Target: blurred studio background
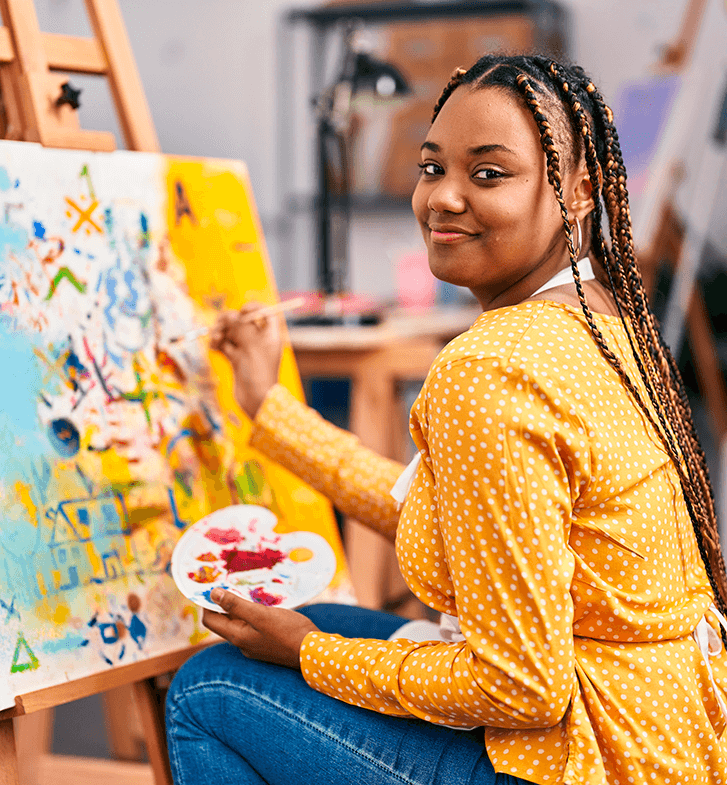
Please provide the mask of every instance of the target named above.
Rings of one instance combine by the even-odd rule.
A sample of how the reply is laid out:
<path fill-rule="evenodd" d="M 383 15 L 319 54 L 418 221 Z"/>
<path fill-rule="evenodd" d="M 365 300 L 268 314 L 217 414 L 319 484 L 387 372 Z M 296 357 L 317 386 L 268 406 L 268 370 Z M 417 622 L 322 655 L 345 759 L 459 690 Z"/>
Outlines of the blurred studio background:
<path fill-rule="evenodd" d="M 613 108 L 626 158 L 637 246 L 653 300 L 687 381 L 725 525 L 727 502 L 727 472 L 721 466 L 727 419 L 724 374 L 727 364 L 727 1 L 723 0 L 505 0 L 487 2 L 311 3 L 287 0 L 119 0 L 163 153 L 241 159 L 247 163 L 279 291 L 312 292 L 338 304 L 332 318 L 360 330 L 397 307 L 407 314 L 468 315 L 473 304 L 467 292 L 436 284 L 428 273 L 423 243 L 409 207 L 420 146 L 435 102 L 455 66 L 469 66 L 483 52 L 537 50 L 573 59 L 588 71 Z M 78 714 L 71 705 L 57 710 L 55 751 L 104 756 L 109 751 L 101 712 L 90 703 Z M 114 131 L 123 147 L 106 83 L 91 77 L 72 78 L 81 90 L 81 126 Z M 43 31 L 90 36 L 83 0 L 40 0 L 35 4 Z M 318 381 L 308 373 L 308 399 L 336 423 L 350 425 L 350 380 Z M 403 411 L 421 383 L 403 373 L 400 388 Z M 332 313 L 312 311 L 313 328 Z M 297 324 L 303 350 L 310 324 Z"/>

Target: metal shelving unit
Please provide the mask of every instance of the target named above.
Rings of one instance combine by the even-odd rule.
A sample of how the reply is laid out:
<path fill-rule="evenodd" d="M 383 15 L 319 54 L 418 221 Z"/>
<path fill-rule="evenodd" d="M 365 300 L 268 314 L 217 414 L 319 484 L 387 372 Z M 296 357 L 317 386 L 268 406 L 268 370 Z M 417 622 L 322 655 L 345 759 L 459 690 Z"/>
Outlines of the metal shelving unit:
<path fill-rule="evenodd" d="M 276 192 L 279 207 L 278 236 L 278 276 L 285 287 L 312 288 L 313 279 L 302 280 L 298 267 L 315 270 L 315 251 L 310 227 L 300 225 L 312 221 L 317 205 L 314 151 L 315 146 L 314 131 L 315 122 L 311 99 L 325 89 L 333 73 L 336 46 L 340 44 L 344 25 L 356 19 L 368 26 L 386 25 L 470 18 L 484 19 L 497 17 L 522 16 L 532 20 L 535 33 L 534 49 L 546 52 L 567 52 L 568 18 L 566 10 L 555 0 L 482 0 L 458 2 L 387 2 L 306 8 L 288 10 L 279 20 L 277 43 L 278 96 L 277 107 L 277 162 Z M 410 210 L 410 200 L 386 194 L 352 196 L 347 205 L 353 215 Z"/>

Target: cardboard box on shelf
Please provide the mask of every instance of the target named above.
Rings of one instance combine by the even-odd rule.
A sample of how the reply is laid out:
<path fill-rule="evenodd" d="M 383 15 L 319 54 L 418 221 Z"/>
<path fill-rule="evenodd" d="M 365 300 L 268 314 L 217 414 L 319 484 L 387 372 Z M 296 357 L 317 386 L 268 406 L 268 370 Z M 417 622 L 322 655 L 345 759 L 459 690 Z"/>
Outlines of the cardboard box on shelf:
<path fill-rule="evenodd" d="M 389 196 L 405 197 L 411 194 L 418 178 L 419 148 L 429 128 L 433 107 L 455 68 L 471 66 L 481 55 L 490 52 L 528 52 L 535 47 L 537 33 L 533 20 L 523 15 L 512 15 L 483 19 L 451 20 L 442 19 L 411 23 L 392 23 L 378 30 L 379 37 L 386 43 L 378 56 L 399 68 L 412 88 L 412 96 L 403 107 L 386 111 L 386 132 L 382 133 L 382 121 L 367 117 L 359 127 L 357 149 L 363 150 L 362 138 L 367 132 L 367 126 L 377 130 L 377 155 L 368 159 L 378 161 L 376 178 L 353 175 L 353 191 L 371 193 L 374 183 L 380 192 Z M 360 163 L 353 168 L 362 175 L 368 168 Z"/>

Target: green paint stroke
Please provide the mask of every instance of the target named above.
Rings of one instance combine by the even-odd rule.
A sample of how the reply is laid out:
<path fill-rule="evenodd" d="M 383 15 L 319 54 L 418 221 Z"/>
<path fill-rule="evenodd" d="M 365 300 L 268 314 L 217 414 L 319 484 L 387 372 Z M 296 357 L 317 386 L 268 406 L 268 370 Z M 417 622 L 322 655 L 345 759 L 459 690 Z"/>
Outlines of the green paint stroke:
<path fill-rule="evenodd" d="M 22 632 L 18 636 L 10 672 L 14 673 L 37 669 L 41 665 L 38 659 L 30 648 Z M 23 654 L 23 662 L 18 661 Z"/>
<path fill-rule="evenodd" d="M 51 283 L 50 288 L 45 299 L 47 301 L 51 299 L 55 292 L 61 280 L 65 278 L 82 294 L 86 292 L 86 284 L 78 280 L 74 275 L 67 267 L 63 267 L 59 271 Z"/>

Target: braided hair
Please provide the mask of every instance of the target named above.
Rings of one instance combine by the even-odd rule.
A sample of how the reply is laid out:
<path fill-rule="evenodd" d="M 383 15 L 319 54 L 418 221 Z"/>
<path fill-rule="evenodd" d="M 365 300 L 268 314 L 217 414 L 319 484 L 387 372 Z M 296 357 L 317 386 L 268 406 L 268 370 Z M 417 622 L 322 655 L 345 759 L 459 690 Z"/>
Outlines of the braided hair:
<path fill-rule="evenodd" d="M 650 308 L 634 250 L 625 168 L 612 112 L 586 73 L 579 66 L 567 66 L 541 56 L 485 55 L 468 70 L 456 69 L 434 108 L 432 123 L 451 94 L 463 84 L 475 89 L 495 87 L 519 96 L 534 118 L 546 158 L 548 180 L 554 191 L 560 210 L 576 290 L 589 330 L 601 353 L 621 379 L 635 402 L 652 424 L 676 469 L 703 563 L 719 609 L 727 615 L 727 576 L 717 528 L 714 499 L 704 453 L 698 440 L 688 399 L 675 359 L 664 342 L 656 319 Z M 594 208 L 590 228 L 590 249 L 602 268 L 630 343 L 647 402 L 615 353 L 609 348 L 588 305 L 577 266 L 576 250 L 562 187 L 561 166 L 576 165 L 584 158 L 592 186 Z M 603 210 L 608 218 L 609 243 L 603 233 Z M 554 137 L 566 137 L 567 143 L 561 154 Z"/>

